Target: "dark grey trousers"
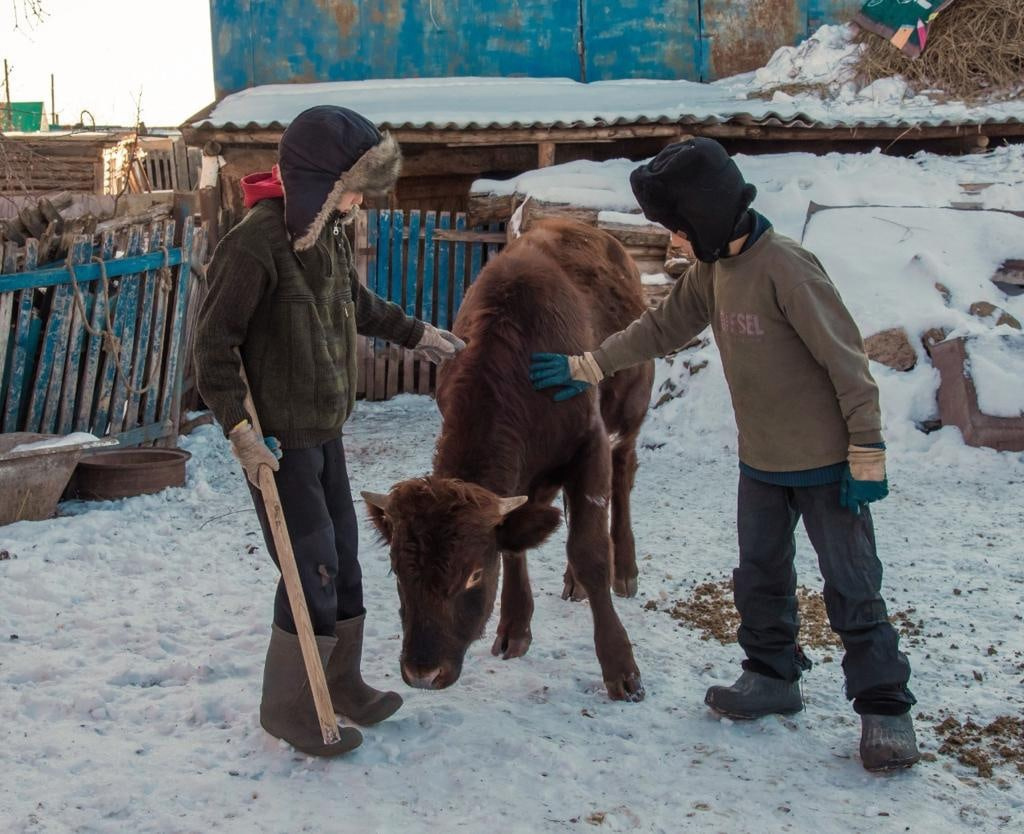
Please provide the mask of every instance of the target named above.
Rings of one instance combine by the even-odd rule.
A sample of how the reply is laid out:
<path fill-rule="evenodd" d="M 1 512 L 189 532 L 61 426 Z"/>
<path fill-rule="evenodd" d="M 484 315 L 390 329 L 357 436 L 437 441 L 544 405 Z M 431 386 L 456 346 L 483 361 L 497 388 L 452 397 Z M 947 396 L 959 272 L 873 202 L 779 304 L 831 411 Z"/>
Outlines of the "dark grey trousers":
<path fill-rule="evenodd" d="M 358 527 L 353 503 L 341 437 L 320 446 L 308 449 L 286 449 L 275 477 L 301 581 L 315 634 L 319 636 L 333 636 L 336 621 L 358 616 L 364 612 L 363 603 L 361 569 L 358 559 Z M 274 606 L 274 623 L 294 635 L 296 629 L 283 580 L 279 580 Z M 275 564 L 279 565 L 278 558 L 261 493 L 250 484 L 250 489 L 268 550 Z"/>
<path fill-rule="evenodd" d="M 796 594 L 795 547 L 794 530 L 801 517 L 817 556 L 824 583 L 824 600 L 831 627 L 841 638 L 845 651 L 843 665 L 846 681 L 846 694 L 858 712 L 900 714 L 916 702 L 906 685 L 910 675 L 909 661 L 898 649 L 899 636 L 889 621 L 881 593 L 882 566 L 877 556 L 871 515 L 866 505 L 858 516 L 839 504 L 839 484 L 797 488 L 768 484 L 740 474 L 738 498 L 739 567 L 734 570 L 734 600 L 742 621 L 737 637 L 748 658 L 745 667 L 792 681 L 800 677 L 802 653 L 798 652 L 799 615 Z"/>

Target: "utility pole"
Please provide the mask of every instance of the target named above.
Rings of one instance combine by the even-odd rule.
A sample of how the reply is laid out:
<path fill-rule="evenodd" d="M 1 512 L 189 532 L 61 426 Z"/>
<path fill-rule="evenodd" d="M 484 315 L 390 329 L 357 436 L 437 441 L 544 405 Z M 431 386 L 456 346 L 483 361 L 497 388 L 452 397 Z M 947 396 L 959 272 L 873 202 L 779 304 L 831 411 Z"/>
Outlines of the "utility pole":
<path fill-rule="evenodd" d="M 51 125 L 55 127 L 58 123 L 55 106 L 55 77 L 53 73 L 51 73 Z"/>
<path fill-rule="evenodd" d="M 8 129 L 10 129 L 9 126 L 5 128 L 5 125 L 11 125 L 12 119 L 12 114 L 10 93 L 9 80 L 9 68 L 7 59 L 5 57 L 4 62 L 4 76 L 5 98 L 6 106 L 3 119 L 0 119 L 0 128 Z"/>

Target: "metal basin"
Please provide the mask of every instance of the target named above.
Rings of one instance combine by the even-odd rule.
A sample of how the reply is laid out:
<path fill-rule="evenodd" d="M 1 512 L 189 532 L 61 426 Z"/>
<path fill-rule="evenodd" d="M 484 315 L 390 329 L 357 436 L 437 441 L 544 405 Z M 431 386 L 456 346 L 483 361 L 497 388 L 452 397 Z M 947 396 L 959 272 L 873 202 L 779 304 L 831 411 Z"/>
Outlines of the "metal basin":
<path fill-rule="evenodd" d="M 166 488 L 183 486 L 185 482 L 185 463 L 191 456 L 189 452 L 177 449 L 147 448 L 117 449 L 95 453 L 82 458 L 78 463 L 69 492 L 74 497 L 87 500 L 112 500 L 144 494 L 156 493 Z"/>
<path fill-rule="evenodd" d="M 0 525 L 26 520 L 40 520 L 50 518 L 56 514 L 57 504 L 85 449 L 116 444 L 114 439 L 101 440 L 93 439 L 71 444 L 18 451 L 13 451 L 16 447 L 41 441 L 60 441 L 60 435 L 17 432 L 0 434 Z"/>

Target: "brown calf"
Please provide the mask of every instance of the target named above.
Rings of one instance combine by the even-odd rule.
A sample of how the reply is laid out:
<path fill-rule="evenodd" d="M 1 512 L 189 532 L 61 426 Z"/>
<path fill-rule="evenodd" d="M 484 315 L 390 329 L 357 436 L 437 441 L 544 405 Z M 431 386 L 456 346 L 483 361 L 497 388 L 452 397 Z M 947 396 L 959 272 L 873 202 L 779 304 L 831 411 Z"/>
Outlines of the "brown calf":
<path fill-rule="evenodd" d="M 576 222 L 548 221 L 534 227 L 486 266 L 464 300 L 453 329 L 469 346 L 440 370 L 437 397 L 443 421 L 431 476 L 397 483 L 388 495 L 363 494 L 375 523 L 389 545 L 400 598 L 403 628 L 402 673 L 407 684 L 439 690 L 457 681 L 469 643 L 482 636 L 497 594 L 500 556 L 504 569 L 500 620 L 492 652 L 507 658 L 525 655 L 531 641 L 532 598 L 524 552 L 542 543 L 557 526 L 561 514 L 549 504 L 564 489 L 568 527 L 566 596 L 589 597 L 595 628 L 595 645 L 608 693 L 614 699 L 642 700 L 643 689 L 628 637 L 613 607 L 609 586 L 625 596 L 637 593 L 637 571 L 629 501 L 636 468 L 635 441 L 647 408 L 654 373 L 651 362 L 635 367 L 566 402 L 553 403 L 551 393 L 534 391 L 528 376 L 530 353 L 544 351 L 577 354 L 596 347 L 608 335 L 624 327 L 644 311 L 639 273 L 621 245 L 606 233 Z"/>

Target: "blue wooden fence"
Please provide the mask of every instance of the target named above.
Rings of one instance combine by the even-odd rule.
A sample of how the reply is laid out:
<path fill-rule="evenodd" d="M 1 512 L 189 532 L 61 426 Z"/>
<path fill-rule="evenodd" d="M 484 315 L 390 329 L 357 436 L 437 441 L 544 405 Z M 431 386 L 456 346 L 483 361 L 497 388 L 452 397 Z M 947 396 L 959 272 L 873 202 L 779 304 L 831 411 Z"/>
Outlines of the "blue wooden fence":
<path fill-rule="evenodd" d="M 0 428 L 4 432 L 22 431 L 63 434 L 83 430 L 100 437 L 116 437 L 122 446 L 176 438 L 180 415 L 180 398 L 188 338 L 186 322 L 194 252 L 202 251 L 204 230 L 195 228 L 191 216 L 183 222 L 179 242 L 175 245 L 175 222 L 170 220 L 105 232 L 96 241 L 90 236 L 76 236 L 67 263 L 38 266 L 38 241 L 28 240 L 23 247 L 5 243 L 0 278 Z"/>
<path fill-rule="evenodd" d="M 445 329 L 450 329 L 466 292 L 486 262 L 504 246 L 505 235 L 503 223 L 468 229 L 465 213 L 371 210 L 362 213 L 356 227 L 357 268 L 362 281 L 377 294 L 402 306 L 407 313 Z M 383 340 L 360 337 L 358 365 L 360 373 L 357 394 L 371 400 L 387 399 L 399 393 L 430 393 L 434 387 L 434 365 L 415 358 L 411 352 Z"/>

